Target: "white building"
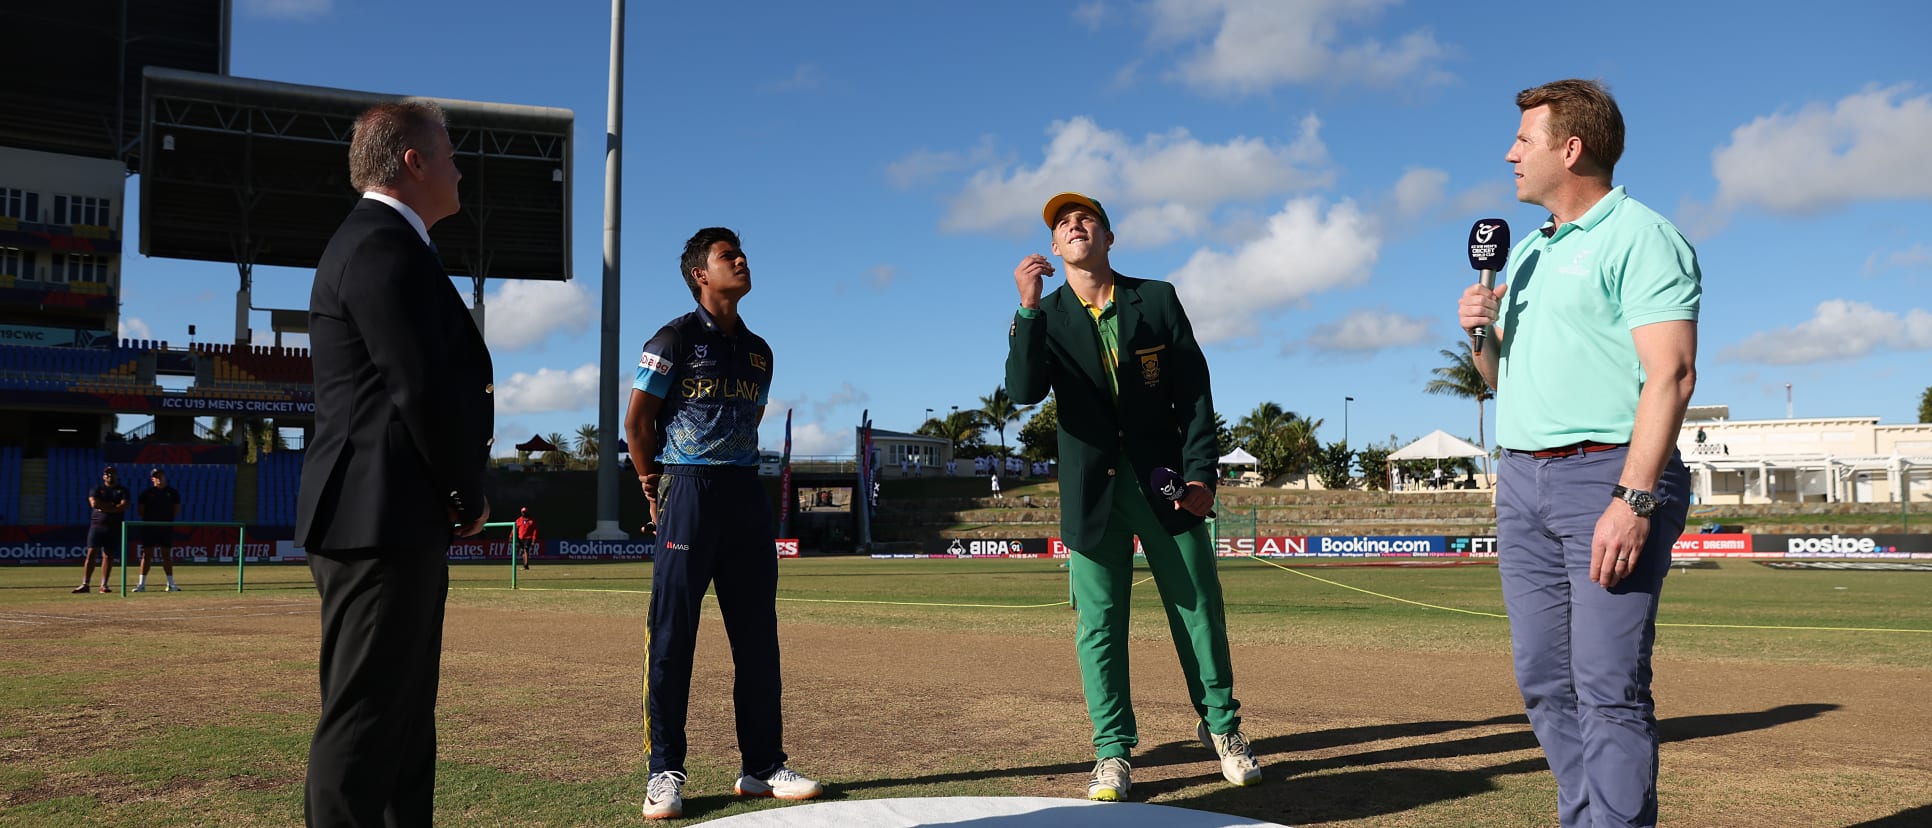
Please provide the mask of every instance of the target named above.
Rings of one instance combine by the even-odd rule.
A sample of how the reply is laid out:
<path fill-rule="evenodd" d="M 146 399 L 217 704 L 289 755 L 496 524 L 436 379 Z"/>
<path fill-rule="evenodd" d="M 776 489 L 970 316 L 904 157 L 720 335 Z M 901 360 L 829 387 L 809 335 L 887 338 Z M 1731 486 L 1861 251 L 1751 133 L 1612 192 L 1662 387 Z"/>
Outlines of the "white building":
<path fill-rule="evenodd" d="M 1679 434 L 1678 447 L 1693 476 L 1693 491 L 1699 503 L 1823 502 L 1898 503 L 1902 494 L 1911 501 L 1932 501 L 1932 424 L 1882 425 L 1876 417 L 1853 417 L 1730 421 L 1727 405 L 1690 406 Z"/>

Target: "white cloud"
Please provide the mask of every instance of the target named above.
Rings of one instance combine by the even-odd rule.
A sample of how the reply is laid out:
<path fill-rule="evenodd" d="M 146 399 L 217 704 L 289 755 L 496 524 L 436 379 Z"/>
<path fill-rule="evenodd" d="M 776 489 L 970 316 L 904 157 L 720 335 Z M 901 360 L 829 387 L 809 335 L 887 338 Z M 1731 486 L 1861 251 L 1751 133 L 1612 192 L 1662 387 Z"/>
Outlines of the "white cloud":
<path fill-rule="evenodd" d="M 853 431 L 859 421 L 857 408 L 870 400 L 867 393 L 846 381 L 822 400 L 813 400 L 810 395 L 802 394 L 795 398 L 774 397 L 767 408 L 766 425 L 776 424 L 776 428 L 765 432 L 774 441 L 771 446 L 774 450 L 782 448 L 784 418 L 787 411 L 794 411 L 793 434 L 793 455 L 850 455 L 855 453 Z M 829 427 L 824 424 L 832 419 L 836 423 Z"/>
<path fill-rule="evenodd" d="M 1370 22 L 1395 0 L 1157 0 L 1152 7 L 1151 39 L 1158 45 L 1187 44 L 1207 38 L 1182 56 L 1174 73 L 1188 86 L 1210 94 L 1239 95 L 1263 92 L 1280 85 L 1347 79 L 1367 86 L 1389 86 L 1401 82 L 1441 83 L 1451 77 L 1437 66 L 1448 51 L 1426 30 L 1411 31 L 1390 44 L 1373 38 L 1343 36 L 1344 26 Z"/>
<path fill-rule="evenodd" d="M 507 457 L 516 455 L 515 445 L 529 439 L 535 432 L 523 420 L 509 421 L 499 419 L 496 424 L 491 452 L 494 457 Z"/>
<path fill-rule="evenodd" d="M 1918 351 L 1932 349 L 1932 314 L 1922 309 L 1912 309 L 1904 315 L 1878 309 L 1867 303 L 1835 299 L 1819 303 L 1812 318 L 1797 325 L 1758 333 L 1724 351 L 1723 356 L 1737 361 L 1773 364 L 1795 364 L 1856 359 L 1878 350 Z"/>
<path fill-rule="evenodd" d="M 1072 13 L 1074 20 L 1090 30 L 1098 30 L 1112 13 L 1104 0 L 1089 0 L 1076 7 Z"/>
<path fill-rule="evenodd" d="M 913 187 L 949 174 L 995 163 L 997 157 L 993 136 L 985 134 L 973 148 L 965 152 L 916 150 L 888 164 L 885 169 L 888 181 L 894 186 L 901 189 Z"/>
<path fill-rule="evenodd" d="M 866 273 L 867 283 L 876 290 L 882 291 L 889 287 L 898 275 L 898 269 L 890 264 L 881 264 L 869 269 Z"/>
<path fill-rule="evenodd" d="M 1430 337 L 1433 324 L 1429 319 L 1376 310 L 1357 310 L 1338 320 L 1318 326 L 1306 340 L 1306 344 L 1321 350 L 1367 353 L 1372 353 L 1379 350 L 1416 344 Z"/>
<path fill-rule="evenodd" d="M 1469 187 L 1453 198 L 1449 208 L 1455 215 L 1466 216 L 1485 214 L 1500 214 L 1515 203 L 1513 187 L 1510 183 L 1500 180 Z"/>
<path fill-rule="evenodd" d="M 823 73 L 815 64 L 807 62 L 797 66 L 791 75 L 783 79 L 766 85 L 764 91 L 778 93 L 808 91 L 820 88 L 825 80 Z"/>
<path fill-rule="evenodd" d="M 1445 171 L 1428 168 L 1411 168 L 1405 172 L 1395 185 L 1393 195 L 1395 209 L 1398 215 L 1405 218 L 1417 217 L 1438 205 L 1444 199 L 1449 176 Z"/>
<path fill-rule="evenodd" d="M 1086 192 L 1104 200 L 1124 246 L 1142 243 L 1121 231 L 1135 226 L 1166 240 L 1188 236 L 1194 220 L 1175 222 L 1174 218 L 1205 214 L 1227 201 L 1261 198 L 1330 185 L 1335 175 L 1320 135 L 1321 120 L 1311 115 L 1301 120 L 1295 140 L 1284 144 L 1260 138 L 1236 137 L 1220 144 L 1206 144 L 1180 128 L 1134 141 L 1121 132 L 1105 130 L 1086 116 L 1051 123 L 1042 161 L 1035 167 L 988 166 L 973 174 L 942 220 L 942 228 L 951 231 L 1022 231 L 1040 228 L 1039 208 L 1052 194 L 1067 190 Z"/>
<path fill-rule="evenodd" d="M 328 15 L 332 10 L 333 0 L 242 0 L 242 7 L 247 13 L 257 16 L 278 19 L 306 22 L 316 20 Z"/>
<path fill-rule="evenodd" d="M 849 382 L 844 382 L 816 409 L 821 417 L 825 412 L 844 406 L 862 404 L 869 401 L 869 395 L 862 390 L 855 387 Z"/>
<path fill-rule="evenodd" d="M 1282 210 L 1269 218 L 1263 235 L 1229 252 L 1201 249 L 1168 278 L 1177 288 L 1199 340 L 1213 342 L 1258 334 L 1262 317 L 1297 303 L 1318 292 L 1366 283 L 1379 254 L 1380 238 L 1371 218 L 1346 199 L 1324 209 L 1319 199 L 1304 197 L 1289 201 Z"/>
<path fill-rule="evenodd" d="M 119 337 L 126 339 L 154 339 L 150 326 L 138 317 L 127 316 L 121 319 Z"/>
<path fill-rule="evenodd" d="M 1479 184 L 1452 195 L 1449 190 L 1449 173 L 1433 168 L 1408 168 L 1397 182 L 1383 208 L 1385 222 L 1405 225 L 1424 220 L 1472 219 L 1483 214 L 1496 214 L 1508 204 L 1509 186 L 1500 180 Z"/>
<path fill-rule="evenodd" d="M 565 282 L 522 280 L 503 280 L 496 291 L 486 294 L 485 340 L 492 350 L 517 350 L 538 344 L 556 333 L 581 333 L 589 330 L 596 319 L 595 306 L 586 290 L 575 281 Z"/>
<path fill-rule="evenodd" d="M 768 419 L 777 418 L 781 423 L 785 410 L 796 409 L 803 420 L 814 421 L 822 420 L 835 411 L 850 406 L 862 405 L 869 400 L 869 395 L 849 382 L 844 382 L 822 400 L 814 401 L 810 395 L 802 394 L 796 397 L 773 397 L 768 406 Z M 856 414 L 850 418 L 855 424 L 858 420 Z"/>
<path fill-rule="evenodd" d="M 1118 245 L 1122 247 L 1157 248 L 1179 240 L 1198 237 L 1208 229 L 1209 217 L 1207 211 L 1177 203 L 1171 202 L 1133 210 L 1123 218 L 1113 220 Z"/>
<path fill-rule="evenodd" d="M 854 447 L 855 435 L 850 428 L 827 429 L 819 423 L 795 423 L 793 430 L 793 442 L 792 455 L 799 456 L 852 455 L 856 453 Z"/>
<path fill-rule="evenodd" d="M 1919 269 L 1932 266 L 1932 248 L 1922 243 L 1915 243 L 1908 248 L 1887 253 L 1876 251 L 1869 255 L 1864 266 L 1864 274 L 1868 276 L 1887 270 L 1900 269 Z"/>
<path fill-rule="evenodd" d="M 571 370 L 543 368 L 534 373 L 516 372 L 509 379 L 496 382 L 496 411 L 499 416 L 519 414 L 583 410 L 597 405 L 597 394 L 600 383 L 600 368 L 594 363 L 588 363 Z"/>
<path fill-rule="evenodd" d="M 1923 162 L 1922 149 L 1932 143 L 1932 94 L 1906 99 L 1904 86 L 1868 89 L 1828 105 L 1813 103 L 1799 110 L 1760 117 L 1733 131 L 1730 143 L 1713 152 L 1712 168 L 1719 187 L 1705 220 L 1718 226 L 1737 209 L 1752 207 L 1782 215 L 1807 215 L 1864 200 L 1932 198 L 1932 167 Z"/>

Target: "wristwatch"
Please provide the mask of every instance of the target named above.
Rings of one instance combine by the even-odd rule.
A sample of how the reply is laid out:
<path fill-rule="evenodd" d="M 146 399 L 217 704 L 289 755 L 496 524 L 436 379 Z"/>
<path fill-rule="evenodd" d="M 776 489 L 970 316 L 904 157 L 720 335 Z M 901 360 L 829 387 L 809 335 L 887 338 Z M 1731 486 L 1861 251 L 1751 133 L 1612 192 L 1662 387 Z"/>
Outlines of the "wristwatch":
<path fill-rule="evenodd" d="M 1636 516 L 1646 518 L 1650 517 L 1659 504 L 1659 500 L 1652 492 L 1639 489 L 1631 489 L 1618 484 L 1613 490 L 1613 498 L 1624 501 Z"/>

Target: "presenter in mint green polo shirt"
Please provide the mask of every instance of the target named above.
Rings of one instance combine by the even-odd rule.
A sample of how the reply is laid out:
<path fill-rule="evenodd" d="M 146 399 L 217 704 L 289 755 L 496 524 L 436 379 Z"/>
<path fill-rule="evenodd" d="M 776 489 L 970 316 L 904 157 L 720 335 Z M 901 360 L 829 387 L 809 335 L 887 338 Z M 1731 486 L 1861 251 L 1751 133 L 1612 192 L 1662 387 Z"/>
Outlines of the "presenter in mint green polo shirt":
<path fill-rule="evenodd" d="M 1611 184 L 1624 141 L 1623 119 L 1614 100 L 1598 82 L 1566 79 L 1523 91 L 1517 98 L 1522 123 L 1506 159 L 1514 167 L 1518 199 L 1549 211 L 1550 218 L 1510 251 L 1506 283 L 1490 291 L 1473 284 L 1459 298 L 1459 321 L 1465 330 L 1494 327 L 1477 367 L 1498 393 L 1498 443 L 1505 449 L 1496 490 L 1499 566 L 1511 627 L 1516 677 L 1531 723 L 1558 783 L 1558 813 L 1562 827 L 1657 825 L 1658 742 L 1651 686 L 1656 611 L 1673 544 L 1685 527 L 1690 479 L 1674 445 L 1693 388 L 1701 276 L 1694 251 L 1672 223 Z"/>
<path fill-rule="evenodd" d="M 1192 703 L 1198 715 L 1196 737 L 1219 755 L 1223 777 L 1236 786 L 1259 782 L 1261 772 L 1240 729 L 1215 553 L 1202 520 L 1213 507 L 1217 456 L 1208 367 L 1172 285 L 1128 277 L 1113 271 L 1108 255 L 1114 238 L 1107 215 L 1097 199 L 1064 192 L 1047 201 L 1042 216 L 1052 232 L 1052 250 L 1064 262 L 1065 284 L 1043 297 L 1043 280 L 1055 272 L 1044 255 L 1023 258 L 1014 273 L 1021 305 L 1010 327 L 1005 387 L 1016 403 L 1032 404 L 1055 392 L 1058 404 L 1062 534 L 1070 550 L 1071 595 L 1078 622 L 1076 646 L 1098 762 L 1088 787 L 1089 799 L 1123 800 L 1130 789 L 1130 752 L 1139 739 L 1129 689 L 1129 617 L 1135 538 L 1139 539 L 1163 603 Z M 1156 468 L 1172 469 L 1187 482 L 1179 501 L 1168 501 L 1150 490 L 1149 477 Z"/>

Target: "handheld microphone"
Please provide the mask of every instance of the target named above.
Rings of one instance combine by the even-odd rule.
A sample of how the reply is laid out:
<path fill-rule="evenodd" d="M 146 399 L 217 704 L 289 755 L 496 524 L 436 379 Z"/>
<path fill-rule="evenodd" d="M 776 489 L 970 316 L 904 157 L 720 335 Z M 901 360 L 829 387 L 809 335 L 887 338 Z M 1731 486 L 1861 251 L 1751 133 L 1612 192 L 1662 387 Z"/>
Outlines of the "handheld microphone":
<path fill-rule="evenodd" d="M 1183 497 L 1187 483 L 1177 471 L 1166 467 L 1155 467 L 1150 474 L 1149 483 L 1151 488 L 1162 497 L 1171 502 L 1177 502 Z M 1206 516 L 1212 518 L 1217 517 L 1216 512 L 1211 508 Z"/>
<path fill-rule="evenodd" d="M 1487 218 L 1476 221 L 1470 231 L 1468 243 L 1469 262 L 1472 269 L 1479 271 L 1480 284 L 1487 290 L 1493 290 L 1496 274 L 1501 269 L 1511 245 L 1509 228 L 1506 221 L 1496 218 Z M 1471 332 L 1474 354 L 1481 354 L 1486 336 L 1486 329 L 1479 327 Z"/>

